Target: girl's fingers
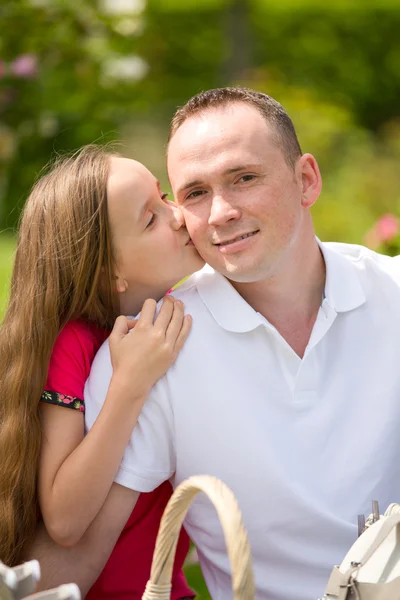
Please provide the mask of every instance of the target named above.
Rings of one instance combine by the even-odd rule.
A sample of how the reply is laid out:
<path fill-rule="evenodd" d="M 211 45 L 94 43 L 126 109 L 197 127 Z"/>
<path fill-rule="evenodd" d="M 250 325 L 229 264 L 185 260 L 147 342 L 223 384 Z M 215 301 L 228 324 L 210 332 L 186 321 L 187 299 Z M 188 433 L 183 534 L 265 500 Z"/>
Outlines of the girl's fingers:
<path fill-rule="evenodd" d="M 156 301 L 153 299 L 148 299 L 144 302 L 141 313 L 138 320 L 138 323 L 145 324 L 153 324 L 156 308 Z"/>
<path fill-rule="evenodd" d="M 165 296 L 162 303 L 159 313 L 155 319 L 154 326 L 156 330 L 165 334 L 174 312 L 174 304 L 175 302 L 173 296 Z"/>
<path fill-rule="evenodd" d="M 138 323 L 138 319 L 133 319 L 127 318 L 127 326 L 128 330 L 132 330 L 136 325 Z"/>
<path fill-rule="evenodd" d="M 166 333 L 166 338 L 173 348 L 175 347 L 176 341 L 182 327 L 184 318 L 184 307 L 183 303 L 179 300 L 175 300 L 173 313 L 167 328 Z"/>
<path fill-rule="evenodd" d="M 120 337 L 120 338 L 127 334 L 129 330 L 128 325 L 128 320 L 125 316 L 121 315 L 116 318 L 112 331 L 111 335 L 115 337 Z"/>
<path fill-rule="evenodd" d="M 174 349 L 178 352 L 182 349 L 183 345 L 187 338 L 191 328 L 192 324 L 192 319 L 191 315 L 185 315 L 181 329 L 178 336 L 176 340 Z"/>

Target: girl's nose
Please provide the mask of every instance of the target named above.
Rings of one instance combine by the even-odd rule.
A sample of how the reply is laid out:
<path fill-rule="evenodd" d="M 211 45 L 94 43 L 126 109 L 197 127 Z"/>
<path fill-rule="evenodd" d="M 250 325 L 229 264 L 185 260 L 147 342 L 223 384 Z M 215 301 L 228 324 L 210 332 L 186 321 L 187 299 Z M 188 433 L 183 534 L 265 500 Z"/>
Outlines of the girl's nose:
<path fill-rule="evenodd" d="M 180 228 L 185 226 L 185 223 L 182 211 L 181 210 L 176 204 L 175 202 L 169 202 L 173 215 L 173 223 L 172 223 L 174 230 L 179 230 Z"/>

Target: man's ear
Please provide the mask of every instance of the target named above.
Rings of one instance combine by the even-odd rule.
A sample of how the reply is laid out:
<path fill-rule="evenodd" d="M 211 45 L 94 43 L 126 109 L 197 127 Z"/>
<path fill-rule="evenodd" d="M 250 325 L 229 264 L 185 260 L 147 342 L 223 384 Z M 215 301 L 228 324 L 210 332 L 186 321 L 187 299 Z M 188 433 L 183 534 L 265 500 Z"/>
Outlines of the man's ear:
<path fill-rule="evenodd" d="M 322 188 L 322 180 L 318 164 L 315 158 L 310 154 L 304 154 L 300 159 L 297 166 L 300 172 L 302 191 L 302 196 L 301 203 L 304 208 L 310 208 L 315 203 L 319 196 Z"/>

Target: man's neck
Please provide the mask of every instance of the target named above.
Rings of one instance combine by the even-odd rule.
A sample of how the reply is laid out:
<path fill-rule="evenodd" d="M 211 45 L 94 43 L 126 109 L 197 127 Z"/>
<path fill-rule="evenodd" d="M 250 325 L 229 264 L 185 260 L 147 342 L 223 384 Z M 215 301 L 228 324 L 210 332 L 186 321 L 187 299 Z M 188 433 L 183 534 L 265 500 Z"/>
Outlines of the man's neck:
<path fill-rule="evenodd" d="M 285 263 L 277 274 L 265 280 L 252 283 L 243 283 L 231 282 L 235 288 L 250 305 L 270 322 L 298 355 L 302 358 L 310 338 L 313 327 L 320 307 L 325 285 L 325 263 L 315 237 L 307 244 L 303 244 L 301 249 L 293 248 Z"/>

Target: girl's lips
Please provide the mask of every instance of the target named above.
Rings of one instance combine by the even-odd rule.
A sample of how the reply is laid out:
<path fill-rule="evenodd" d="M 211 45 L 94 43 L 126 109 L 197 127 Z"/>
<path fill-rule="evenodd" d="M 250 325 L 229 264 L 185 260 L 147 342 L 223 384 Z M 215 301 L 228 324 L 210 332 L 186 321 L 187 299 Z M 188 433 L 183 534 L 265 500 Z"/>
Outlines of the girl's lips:
<path fill-rule="evenodd" d="M 242 250 L 247 248 L 253 241 L 259 232 L 260 231 L 255 231 L 249 236 L 245 238 L 239 239 L 237 241 L 226 244 L 221 244 L 217 246 L 221 253 L 227 254 L 231 254 Z"/>

